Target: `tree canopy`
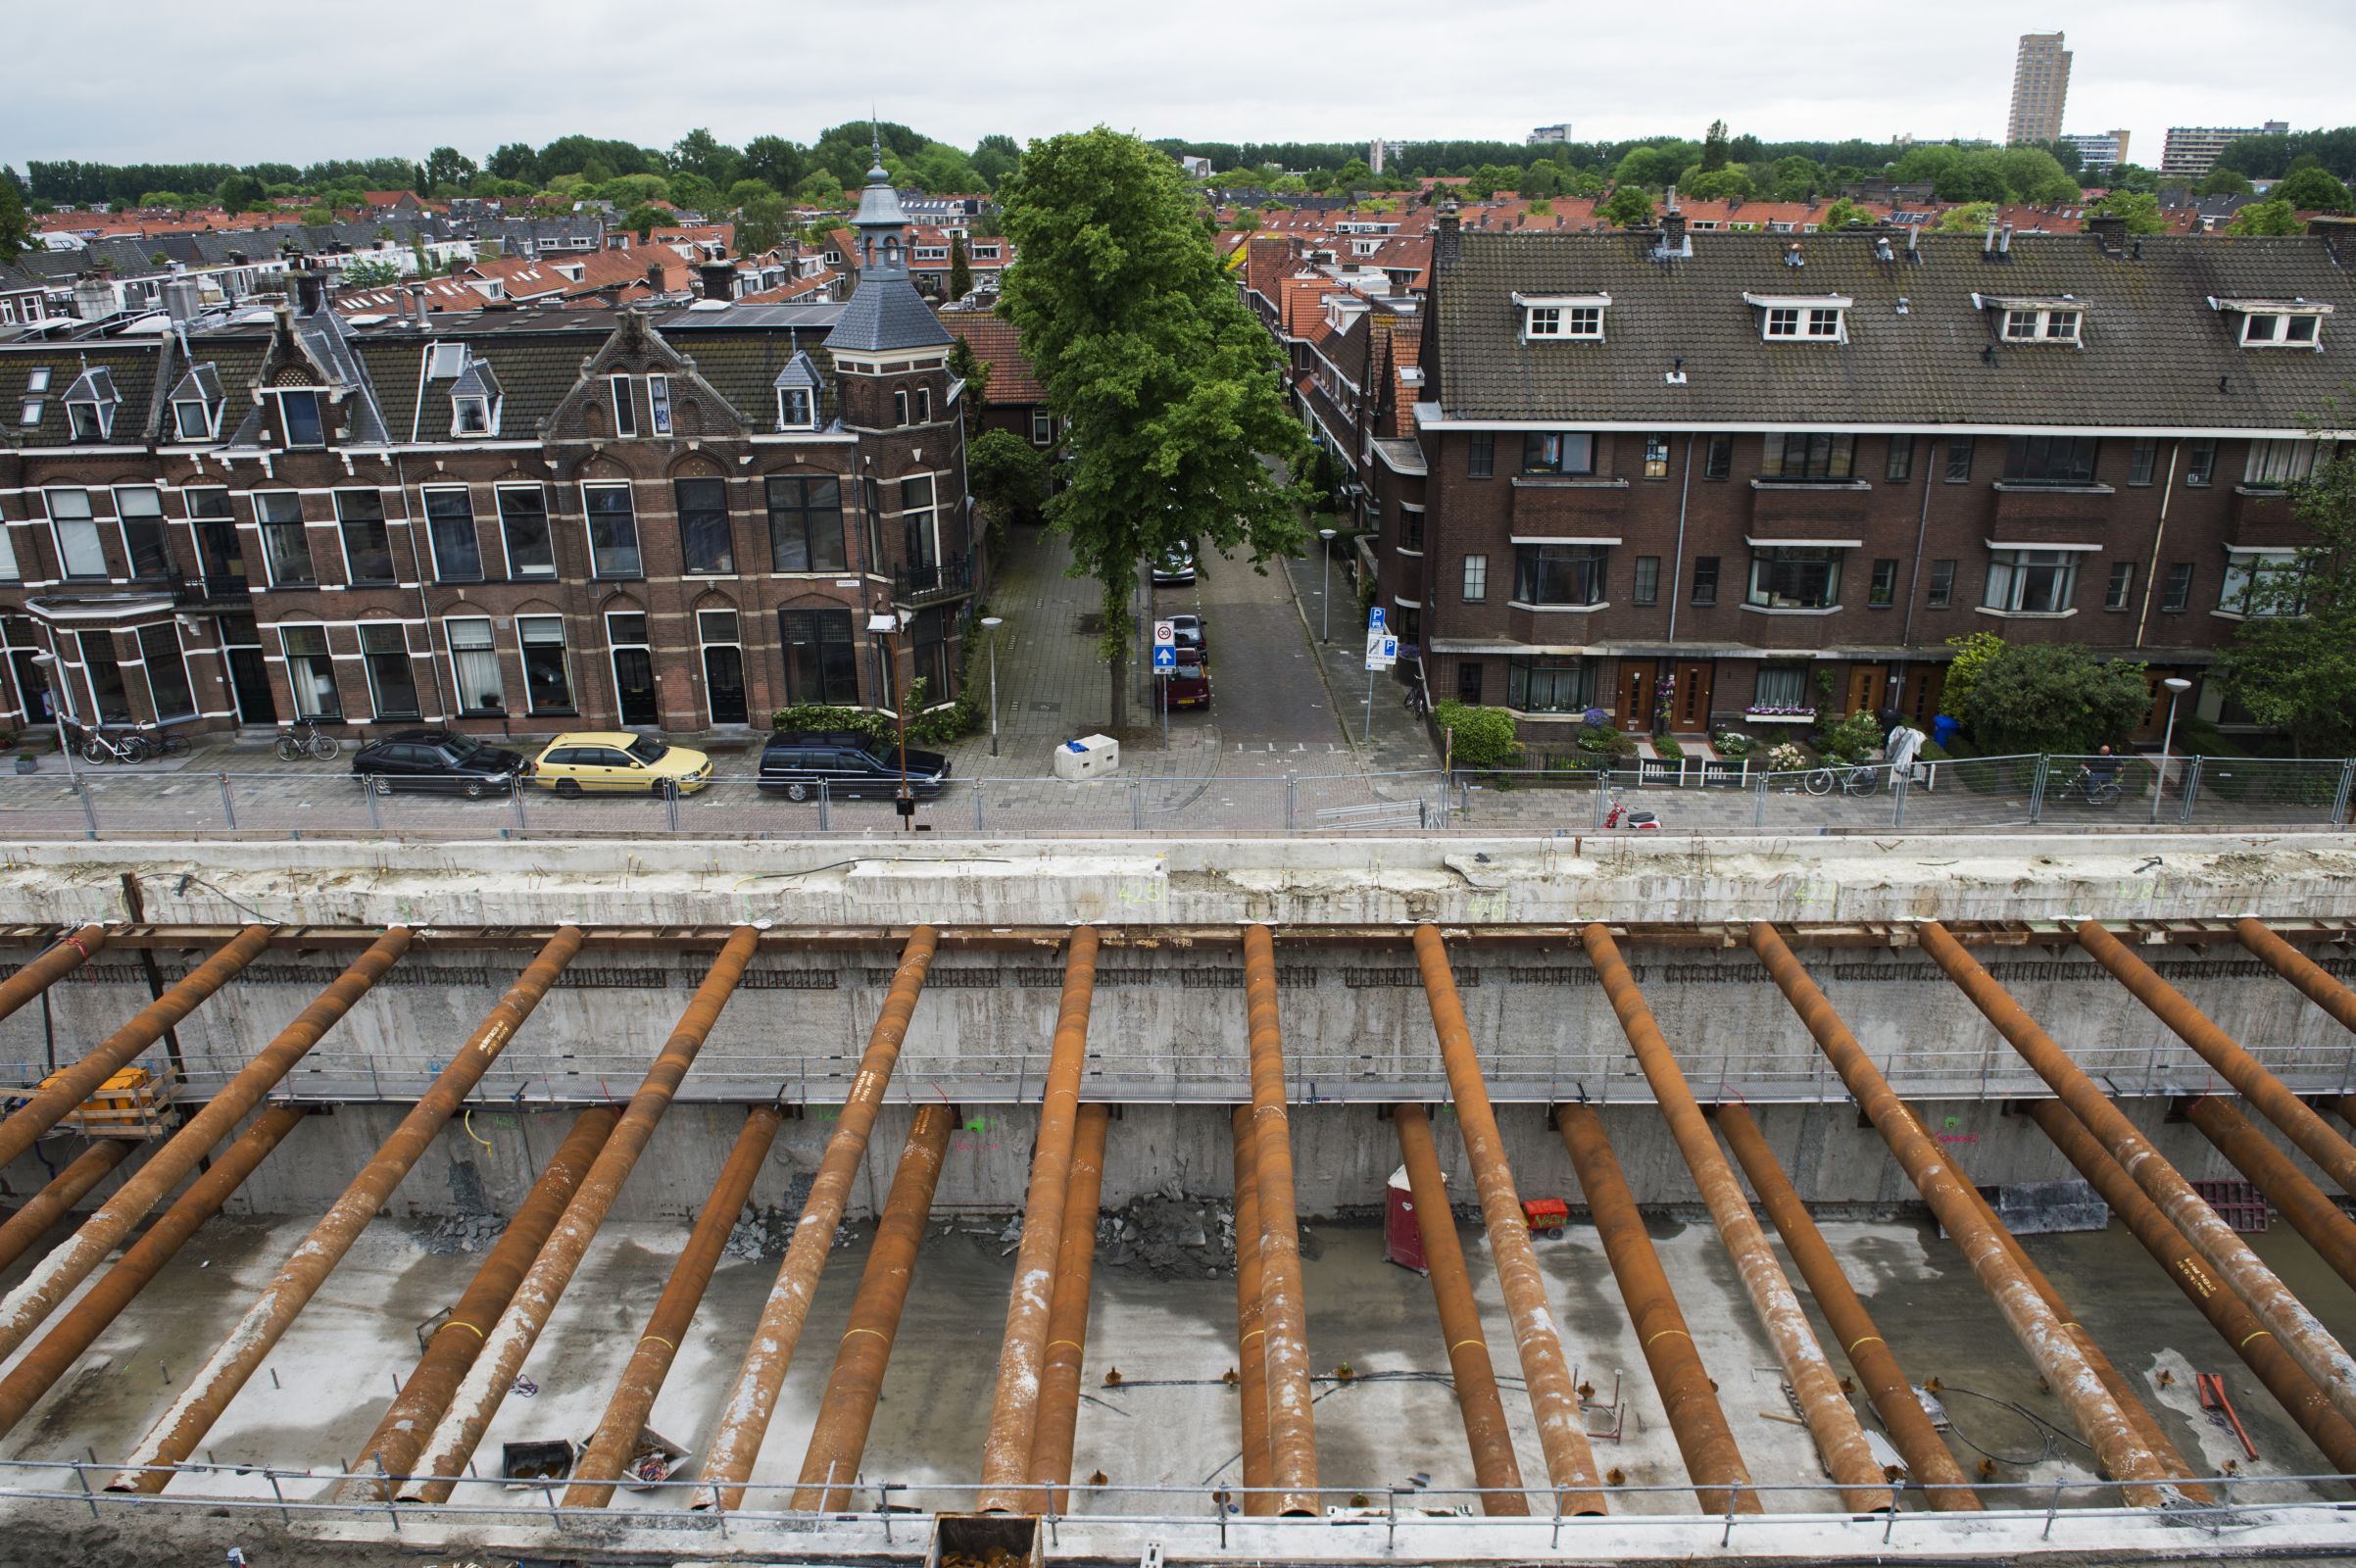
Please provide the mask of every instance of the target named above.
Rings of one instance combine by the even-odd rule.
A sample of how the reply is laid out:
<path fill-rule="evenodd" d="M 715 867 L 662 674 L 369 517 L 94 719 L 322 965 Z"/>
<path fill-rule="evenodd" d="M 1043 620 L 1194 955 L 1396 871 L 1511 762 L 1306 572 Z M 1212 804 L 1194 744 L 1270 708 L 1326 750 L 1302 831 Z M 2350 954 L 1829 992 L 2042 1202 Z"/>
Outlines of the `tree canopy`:
<path fill-rule="evenodd" d="M 2225 649 L 2220 670 L 2226 689 L 2260 723 L 2285 730 L 2303 756 L 2356 756 L 2356 455 L 2341 455 L 2290 489 L 2289 503 L 2294 515 L 2307 526 L 2313 542 L 2288 561 L 2258 568 L 2251 584 L 2249 612 Z"/>
<path fill-rule="evenodd" d="M 2151 701 L 2142 662 L 2099 660 L 2077 644 L 2038 643 L 2007 645 L 1980 673 L 1962 715 L 1976 742 L 1990 754 L 2086 754 L 2104 744 L 2123 744 L 2141 719 Z"/>
<path fill-rule="evenodd" d="M 1046 504 L 1046 518 L 1071 541 L 1075 574 L 1094 577 L 1102 589 L 1102 651 L 1109 662 L 1112 724 L 1126 720 L 1126 668 L 1133 641 L 1129 607 L 1142 563 L 1176 546 L 1250 554 L 1253 564 L 1300 549 L 1304 488 L 1271 473 L 1263 455 L 1292 470 L 1307 448 L 1303 429 L 1286 408 L 1274 342 L 1244 308 L 1196 218 L 1197 199 L 1171 159 L 1133 137 L 1100 127 L 1035 142 L 1004 189 L 1005 228 L 1024 259 L 1005 279 L 1001 313 L 1014 323 L 1073 452 L 1067 487 Z"/>

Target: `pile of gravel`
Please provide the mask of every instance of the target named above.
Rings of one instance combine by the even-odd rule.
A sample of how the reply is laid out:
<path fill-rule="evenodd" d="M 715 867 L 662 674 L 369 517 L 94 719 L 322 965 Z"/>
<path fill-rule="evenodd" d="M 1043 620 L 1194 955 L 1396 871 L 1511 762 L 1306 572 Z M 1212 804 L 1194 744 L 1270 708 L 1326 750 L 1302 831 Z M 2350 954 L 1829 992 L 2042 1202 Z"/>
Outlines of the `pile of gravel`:
<path fill-rule="evenodd" d="M 497 1241 L 507 1226 L 506 1217 L 485 1213 L 457 1215 L 435 1221 L 417 1236 L 418 1244 L 424 1251 L 434 1255 L 467 1254 L 488 1250 Z"/>
<path fill-rule="evenodd" d="M 783 1257 L 791 1243 L 799 1218 L 799 1208 L 789 1209 L 781 1205 L 762 1208 L 749 1208 L 740 1216 L 723 1249 L 724 1257 L 745 1261 L 775 1260 Z M 855 1233 L 849 1225 L 837 1229 L 834 1245 L 838 1250 L 852 1245 Z"/>
<path fill-rule="evenodd" d="M 1233 1209 L 1226 1197 L 1194 1196 L 1166 1189 L 1099 1216 L 1097 1267 L 1146 1274 L 1160 1279 L 1224 1277 L 1235 1272 L 1235 1235 Z M 1302 1256 L 1314 1259 L 1318 1249 L 1311 1233 L 1304 1225 L 1300 1232 Z"/>

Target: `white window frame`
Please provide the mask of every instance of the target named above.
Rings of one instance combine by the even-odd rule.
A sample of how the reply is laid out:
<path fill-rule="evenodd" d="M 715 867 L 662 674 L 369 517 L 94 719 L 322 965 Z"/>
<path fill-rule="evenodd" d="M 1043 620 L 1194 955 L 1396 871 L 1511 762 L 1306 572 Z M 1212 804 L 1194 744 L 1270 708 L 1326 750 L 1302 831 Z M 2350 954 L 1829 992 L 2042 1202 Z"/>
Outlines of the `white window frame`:
<path fill-rule="evenodd" d="M 213 440 L 218 434 L 218 419 L 213 406 L 200 399 L 183 399 L 172 402 L 175 435 L 180 442 L 186 443 Z M 192 431 L 186 414 L 190 409 L 197 412 L 196 429 Z"/>
<path fill-rule="evenodd" d="M 1789 338 L 1797 339 L 1800 335 L 1800 308 L 1795 306 L 1769 307 L 1766 313 L 1763 335 L 1768 338 Z"/>
<path fill-rule="evenodd" d="M 673 417 L 667 374 L 648 374 L 647 379 L 651 432 L 655 437 L 667 438 L 673 434 Z"/>
<path fill-rule="evenodd" d="M 485 396 L 454 396 L 451 434 L 455 438 L 476 437 L 489 438 L 498 435 L 498 422 L 492 401 Z M 470 407 L 477 411 L 478 428 L 467 428 L 466 410 Z"/>
<path fill-rule="evenodd" d="M 2299 549 L 2255 549 L 2229 547 L 2228 558 L 2214 613 L 2230 618 L 2293 618 L 2305 615 L 2305 583 L 2310 574 Z M 2285 568 L 2294 571 L 2302 586 L 2296 608 L 2286 612 L 2261 611 L 2252 606 L 2263 577 Z"/>
<path fill-rule="evenodd" d="M 319 450 L 327 446 L 328 423 L 327 409 L 319 387 L 286 387 L 272 390 L 271 396 L 277 401 L 281 436 L 290 450 Z M 311 397 L 318 416 L 319 438 L 319 443 L 296 443 L 292 438 L 290 422 L 286 410 L 286 399 L 294 394 Z"/>
<path fill-rule="evenodd" d="M 2081 551 L 1991 548 L 1980 609 L 2006 615 L 2065 615 L 2074 612 Z M 2060 604 L 2055 608 L 2023 609 L 2024 589 L 2031 571 L 2045 573 L 2058 567 L 2061 572 Z M 1999 576 L 2002 580 L 2001 603 L 1991 602 L 1999 598 Z"/>
<path fill-rule="evenodd" d="M 2251 439 L 2247 444 L 2243 485 L 2250 488 L 2281 489 L 2312 477 L 2315 468 L 2331 460 L 2331 444 L 2314 439 L 2287 438 L 2283 439 Z"/>
<path fill-rule="evenodd" d="M 1763 340 L 1779 342 L 1847 343 L 1846 318 L 1856 301 L 1846 295 L 1800 295 L 1743 293 L 1744 302 L 1760 311 L 1760 333 Z"/>
<path fill-rule="evenodd" d="M 816 416 L 817 400 L 813 389 L 803 387 L 781 387 L 776 389 L 778 404 L 778 426 L 779 431 L 815 430 L 817 421 Z M 794 400 L 799 400 L 803 411 L 801 417 L 796 418 L 792 406 Z"/>
<path fill-rule="evenodd" d="M 501 546 L 500 559 L 506 580 L 519 582 L 543 582 L 557 580 L 562 574 L 561 566 L 556 561 L 555 540 L 557 521 L 549 502 L 549 487 L 543 482 L 509 482 L 494 484 L 494 507 Z M 502 499 L 508 492 L 537 492 L 541 498 L 543 518 L 548 529 L 551 564 L 548 570 L 524 575 L 517 572 L 512 558 L 506 514 Z"/>
<path fill-rule="evenodd" d="M 443 638 L 452 675 L 452 687 L 461 714 L 477 716 L 511 711 L 506 703 L 505 676 L 496 643 L 496 628 L 491 616 L 443 616 Z M 475 694 L 468 691 L 458 654 L 462 651 L 451 635 L 451 627 L 461 623 L 481 627 L 486 640 L 480 645 L 468 645 L 465 652 L 487 654 L 498 688 L 500 706 L 494 710 L 478 706 L 470 700 Z"/>
<path fill-rule="evenodd" d="M 625 374 L 616 374 L 609 377 L 616 439 L 634 439 L 640 434 L 631 377 Z"/>
<path fill-rule="evenodd" d="M 101 518 L 96 514 L 93 492 L 87 488 L 68 486 L 42 490 L 41 494 L 61 576 L 68 581 L 102 581 L 110 579 L 110 570 L 106 559 Z M 85 510 L 82 515 L 66 518 L 72 523 L 88 525 L 88 546 L 98 554 L 97 571 L 76 571 L 71 564 L 59 524 L 55 498 L 62 495 L 78 495 Z"/>
<path fill-rule="evenodd" d="M 1486 553 L 1466 554 L 1462 559 L 1460 586 L 1460 600 L 1466 604 L 1486 603 L 1486 588 L 1489 559 Z"/>
<path fill-rule="evenodd" d="M 419 503 L 415 521 L 424 532 L 426 543 L 424 555 L 431 564 L 434 582 L 473 583 L 484 580 L 482 569 L 483 555 L 480 549 L 480 519 L 473 507 L 472 486 L 462 482 L 421 485 L 418 492 Z M 466 497 L 470 523 L 474 529 L 477 565 L 475 576 L 452 576 L 446 570 L 439 554 L 439 536 L 435 529 L 429 499 L 432 495 L 454 493 Z"/>
<path fill-rule="evenodd" d="M 286 671 L 288 688 L 298 718 L 327 718 L 340 723 L 344 718 L 340 679 L 336 673 L 331 632 L 325 623 L 315 621 L 278 623 L 280 656 Z M 335 693 L 336 711 L 331 715 L 307 704 L 317 704 L 317 694 L 308 691 L 306 685 L 297 680 L 297 658 L 307 661 L 315 656 L 294 656 L 286 638 L 293 629 L 318 629 L 324 652 L 316 657 L 323 661 L 330 685 Z"/>
<path fill-rule="evenodd" d="M 636 510 L 634 481 L 626 479 L 580 480 L 578 487 L 581 502 L 584 545 L 588 554 L 589 576 L 593 580 L 617 581 L 640 580 L 645 576 L 645 534 Z M 590 491 L 619 489 L 627 495 L 633 531 L 633 551 L 637 558 L 637 570 L 624 575 L 609 576 L 600 571 L 590 510 L 587 504 Z"/>
<path fill-rule="evenodd" d="M 564 708 L 545 710 L 562 714 L 578 712 L 579 695 L 574 689 L 576 677 L 571 673 L 569 635 L 563 614 L 519 615 L 514 617 L 524 686 L 527 715 L 541 713 L 528 673 L 528 661 L 520 654 L 530 641 L 525 635 L 527 623 L 556 622 L 559 632 L 558 644 L 563 654 L 567 702 Z"/>
<path fill-rule="evenodd" d="M 424 716 L 424 689 L 417 682 L 415 665 L 416 652 L 410 642 L 407 624 L 400 621 L 369 620 L 361 622 L 357 628 L 360 658 L 370 702 L 371 722 L 421 721 Z M 401 656 L 408 662 L 411 683 L 417 694 L 417 707 L 414 713 L 387 714 L 376 678 L 372 656 L 368 646 L 368 632 L 387 627 L 400 631 L 402 638 Z"/>
<path fill-rule="evenodd" d="M 1055 438 L 1053 414 L 1042 408 L 1033 408 L 1031 415 L 1031 445 L 1043 447 L 1052 446 Z"/>
<path fill-rule="evenodd" d="M 1524 341 L 1600 341 L 1604 338 L 1603 314 L 1612 302 L 1607 294 L 1526 295 L 1516 292 L 1511 296 L 1513 304 L 1522 312 L 1522 334 Z"/>

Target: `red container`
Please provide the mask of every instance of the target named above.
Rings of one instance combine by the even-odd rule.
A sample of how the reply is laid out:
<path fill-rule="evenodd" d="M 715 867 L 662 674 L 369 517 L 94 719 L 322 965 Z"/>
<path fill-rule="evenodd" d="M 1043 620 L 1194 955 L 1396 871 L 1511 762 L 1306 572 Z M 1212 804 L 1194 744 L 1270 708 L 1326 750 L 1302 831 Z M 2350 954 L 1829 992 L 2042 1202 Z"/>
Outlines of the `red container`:
<path fill-rule="evenodd" d="M 1522 1207 L 1528 1227 L 1534 1232 L 1559 1230 L 1567 1227 L 1567 1202 L 1560 1199 L 1532 1199 L 1523 1200 Z"/>
<path fill-rule="evenodd" d="M 1410 1182 L 1403 1165 L 1391 1178 L 1388 1185 L 1385 1218 L 1385 1254 L 1388 1261 L 1420 1273 L 1429 1272 L 1418 1220 L 1414 1210 Z"/>

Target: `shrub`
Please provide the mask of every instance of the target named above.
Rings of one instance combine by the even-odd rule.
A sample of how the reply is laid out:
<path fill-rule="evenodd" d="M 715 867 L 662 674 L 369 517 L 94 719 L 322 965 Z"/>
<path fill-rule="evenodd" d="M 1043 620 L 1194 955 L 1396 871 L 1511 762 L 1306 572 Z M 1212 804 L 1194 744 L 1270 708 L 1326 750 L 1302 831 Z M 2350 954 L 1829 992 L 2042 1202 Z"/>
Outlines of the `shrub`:
<path fill-rule="evenodd" d="M 1770 771 L 1785 772 L 1806 770 L 1811 764 L 1811 760 L 1805 749 L 1793 742 L 1783 742 L 1770 747 L 1765 755 L 1765 765 Z"/>
<path fill-rule="evenodd" d="M 773 710 L 772 726 L 775 731 L 851 731 L 878 740 L 892 738 L 896 730 L 889 715 L 863 709 L 810 704 L 803 704 Z"/>
<path fill-rule="evenodd" d="M 1585 726 L 1576 737 L 1575 744 L 1582 751 L 1601 757 L 1622 758 L 1635 756 L 1639 747 L 1636 738 L 1626 734 L 1609 723 Z"/>
<path fill-rule="evenodd" d="M 1735 760 L 1748 757 L 1756 748 L 1757 742 L 1750 736 L 1740 731 L 1726 730 L 1718 733 L 1712 737 L 1712 746 L 1723 759 Z"/>
<path fill-rule="evenodd" d="M 1674 738 L 1664 735 L 1652 741 L 1652 749 L 1659 760 L 1666 762 L 1681 762 L 1685 756 L 1684 750 Z"/>
<path fill-rule="evenodd" d="M 2142 662 L 2098 660 L 2076 644 L 2034 644 L 2005 649 L 1974 682 L 1965 717 L 1977 742 L 1996 754 L 2083 754 L 2132 733 L 2151 703 Z"/>
<path fill-rule="evenodd" d="M 1492 771 L 1511 765 L 1519 757 L 1523 749 L 1515 734 L 1515 720 L 1506 710 L 1466 705 L 1450 698 L 1437 704 L 1433 714 L 1441 727 L 1452 733 L 1452 759 L 1455 764 L 1477 771 Z"/>
<path fill-rule="evenodd" d="M 1828 756 L 1851 764 L 1862 762 L 1881 744 L 1883 737 L 1879 725 L 1870 713 L 1860 712 L 1827 726 L 1819 737 L 1819 749 Z"/>
<path fill-rule="evenodd" d="M 1984 631 L 1946 639 L 1948 645 L 1956 650 L 1945 676 L 1941 692 L 1940 712 L 1968 723 L 1970 702 L 1980 678 L 1993 662 L 2004 653 L 2006 645 L 1997 634 Z"/>

